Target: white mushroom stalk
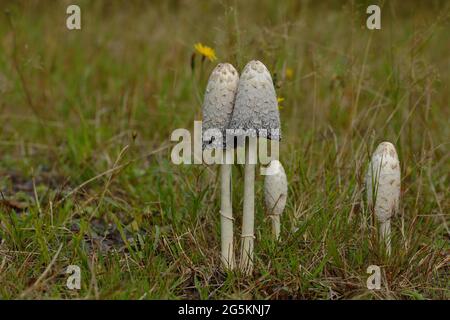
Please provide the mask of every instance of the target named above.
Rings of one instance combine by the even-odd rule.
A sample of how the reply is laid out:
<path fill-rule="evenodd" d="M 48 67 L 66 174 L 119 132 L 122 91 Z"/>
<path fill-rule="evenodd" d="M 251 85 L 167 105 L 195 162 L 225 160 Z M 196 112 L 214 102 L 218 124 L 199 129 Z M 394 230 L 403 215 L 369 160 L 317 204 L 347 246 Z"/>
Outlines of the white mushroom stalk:
<path fill-rule="evenodd" d="M 284 168 L 278 160 L 272 160 L 269 169 L 270 170 L 269 174 L 265 176 L 264 187 L 264 196 L 267 216 L 268 215 L 272 223 L 272 232 L 275 239 L 278 240 L 280 235 L 280 218 L 285 208 L 287 197 L 287 180 Z"/>
<path fill-rule="evenodd" d="M 245 67 L 240 77 L 234 110 L 230 125 L 230 129 L 234 129 L 236 135 L 243 135 L 249 137 L 254 143 L 258 137 L 280 140 L 280 121 L 276 95 L 271 76 L 264 64 L 258 61 L 251 61 Z M 245 143 L 246 149 L 244 187 L 244 203 L 241 242 L 240 268 L 244 273 L 249 274 L 253 272 L 254 224 L 254 189 L 255 169 L 257 157 L 256 145 L 250 143 Z"/>
<path fill-rule="evenodd" d="M 203 140 L 203 149 L 215 148 L 216 150 L 223 150 L 223 159 L 220 170 L 221 186 L 221 206 L 220 210 L 221 236 L 221 260 L 225 269 L 234 269 L 235 263 L 233 239 L 233 220 L 231 191 L 232 187 L 231 178 L 231 174 L 232 168 L 230 163 L 226 163 L 225 159 L 230 147 L 226 145 L 225 131 L 228 127 L 232 115 L 239 79 L 238 73 L 232 65 L 227 63 L 220 63 L 215 68 L 209 78 L 207 86 L 202 110 L 203 116 L 202 124 Z M 209 129 L 219 131 L 222 135 L 222 139 L 215 140 L 207 138 L 205 140 L 205 135 Z"/>
<path fill-rule="evenodd" d="M 399 211 L 400 192 L 401 178 L 399 161 L 396 150 L 393 144 L 389 142 L 382 142 L 376 149 L 369 165 L 366 177 L 366 186 L 368 206 L 372 209 L 380 225 L 380 237 L 385 243 L 387 253 L 391 254 L 391 217 Z"/>

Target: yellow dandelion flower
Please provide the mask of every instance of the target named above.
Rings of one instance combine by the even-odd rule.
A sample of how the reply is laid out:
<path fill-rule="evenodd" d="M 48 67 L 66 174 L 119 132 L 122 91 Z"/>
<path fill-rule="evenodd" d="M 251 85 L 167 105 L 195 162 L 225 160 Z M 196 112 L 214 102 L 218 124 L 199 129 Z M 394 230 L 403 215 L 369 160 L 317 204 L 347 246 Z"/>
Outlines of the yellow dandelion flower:
<path fill-rule="evenodd" d="M 280 110 L 283 109 L 283 108 L 284 107 L 279 104 L 282 103 L 285 99 L 283 97 L 279 97 L 277 98 L 278 106 L 278 107 Z"/>
<path fill-rule="evenodd" d="M 293 78 L 294 74 L 294 70 L 291 68 L 286 68 L 285 73 L 286 78 L 289 80 L 291 80 Z"/>
<path fill-rule="evenodd" d="M 196 52 L 203 56 L 207 58 L 211 61 L 213 61 L 217 60 L 217 58 L 214 49 L 211 48 L 200 43 L 196 43 L 194 46 Z"/>

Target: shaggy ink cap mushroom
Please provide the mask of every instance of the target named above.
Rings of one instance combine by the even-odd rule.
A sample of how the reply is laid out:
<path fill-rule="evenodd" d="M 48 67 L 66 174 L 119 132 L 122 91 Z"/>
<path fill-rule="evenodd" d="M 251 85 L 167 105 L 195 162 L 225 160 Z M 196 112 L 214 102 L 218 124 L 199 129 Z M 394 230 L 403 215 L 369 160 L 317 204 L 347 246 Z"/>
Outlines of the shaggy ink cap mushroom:
<path fill-rule="evenodd" d="M 399 202 L 401 177 L 400 176 L 400 166 L 398 156 L 395 148 L 393 144 L 389 142 L 381 142 L 378 146 L 373 154 L 366 176 L 366 184 L 368 200 L 369 205 L 374 206 L 375 214 L 380 221 L 384 222 L 391 218 L 394 213 L 398 211 Z M 376 195 L 376 198 L 374 202 L 374 195 Z"/>
<path fill-rule="evenodd" d="M 270 164 L 271 169 L 273 170 L 271 175 L 266 175 L 264 182 L 264 196 L 266 211 L 272 221 L 272 231 L 275 239 L 279 239 L 281 226 L 280 217 L 284 210 L 286 204 L 287 196 L 287 178 L 283 167 L 281 163 L 277 160 L 272 160 Z"/>
<path fill-rule="evenodd" d="M 239 79 L 239 75 L 236 69 L 229 63 L 219 63 L 212 72 L 209 78 L 204 98 L 202 109 L 203 116 L 202 123 L 202 149 L 213 148 L 226 148 L 226 130 L 230 122 L 233 110 Z M 214 140 L 214 137 L 210 138 L 205 135 L 209 129 L 217 129 L 222 135 L 222 143 L 218 140 Z"/>
<path fill-rule="evenodd" d="M 287 193 L 287 179 L 285 171 L 281 163 L 277 160 L 272 160 L 270 165 L 274 171 L 274 174 L 268 175 L 265 176 L 264 185 L 264 191 L 265 205 L 267 209 L 269 214 L 274 215 L 281 215 L 284 209 L 286 203 Z"/>
<path fill-rule="evenodd" d="M 235 130 L 234 136 L 245 135 L 251 137 L 261 137 L 274 140 L 281 140 L 280 118 L 275 90 L 271 76 L 265 65 L 259 61 L 253 60 L 246 65 L 241 75 L 237 91 L 235 105 L 231 119 L 230 128 Z"/>

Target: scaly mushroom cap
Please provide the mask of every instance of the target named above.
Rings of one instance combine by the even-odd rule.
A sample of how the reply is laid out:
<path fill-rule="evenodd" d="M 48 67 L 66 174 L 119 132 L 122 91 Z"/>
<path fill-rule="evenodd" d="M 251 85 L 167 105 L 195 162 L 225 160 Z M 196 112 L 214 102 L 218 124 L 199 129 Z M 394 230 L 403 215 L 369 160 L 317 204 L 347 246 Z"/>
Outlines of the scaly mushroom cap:
<path fill-rule="evenodd" d="M 270 139 L 281 140 L 280 119 L 276 94 L 271 76 L 265 65 L 259 61 L 249 61 L 240 77 L 236 100 L 230 125 L 230 129 L 236 129 L 236 135 L 246 134 L 252 136 L 264 137 Z M 249 129 L 253 132 L 244 132 Z M 263 129 L 267 131 L 260 131 Z"/>
<path fill-rule="evenodd" d="M 375 151 L 369 165 L 366 177 L 366 186 L 368 205 L 374 208 L 374 213 L 381 223 L 387 220 L 390 219 L 393 214 L 398 211 L 400 192 L 400 165 L 396 150 L 393 144 L 388 142 L 382 142 Z M 372 200 L 376 196 L 375 202 Z"/>
<path fill-rule="evenodd" d="M 265 204 L 268 214 L 273 215 L 281 215 L 284 209 L 286 203 L 287 197 L 287 180 L 285 172 L 283 167 L 281 163 L 277 160 L 272 160 L 270 164 L 271 170 L 273 169 L 274 175 L 265 175 L 264 188 L 264 192 Z"/>
<path fill-rule="evenodd" d="M 204 98 L 202 109 L 203 116 L 202 123 L 202 143 L 203 149 L 209 148 L 226 147 L 226 140 L 225 131 L 228 127 L 232 115 L 235 98 L 239 81 L 239 75 L 235 68 L 230 63 L 219 63 L 212 72 L 209 78 Z M 207 129 L 218 129 L 222 134 L 222 145 L 216 140 L 205 141 L 204 136 Z"/>

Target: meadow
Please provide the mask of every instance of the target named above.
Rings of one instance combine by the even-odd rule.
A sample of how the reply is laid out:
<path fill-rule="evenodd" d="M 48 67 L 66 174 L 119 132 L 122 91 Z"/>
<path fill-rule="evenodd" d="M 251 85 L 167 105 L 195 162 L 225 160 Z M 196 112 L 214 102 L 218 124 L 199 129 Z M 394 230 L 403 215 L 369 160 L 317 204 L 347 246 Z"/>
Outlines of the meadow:
<path fill-rule="evenodd" d="M 82 30 L 66 29 L 66 7 L 74 1 L 0 1 L 0 299 L 450 299 L 450 198 L 449 53 L 450 4 L 446 1 L 269 1 L 94 1 L 80 0 Z M 280 243 L 270 239 L 270 222 L 265 215 L 262 198 L 263 177 L 256 171 L 255 271 L 251 277 L 234 272 L 223 272 L 220 267 L 219 166 L 172 164 L 170 133 L 179 127 L 192 130 L 194 120 L 201 120 L 202 99 L 210 71 L 220 62 L 231 62 L 239 72 L 253 58 L 262 61 L 271 72 L 279 99 L 283 139 L 280 145 L 280 160 L 285 168 L 289 184 L 287 205 L 282 219 Z M 400 212 L 392 219 L 392 255 L 386 255 L 378 239 L 377 224 L 365 201 L 364 178 L 370 156 L 381 141 L 391 141 L 396 146 L 400 160 L 402 179 Z M 243 165 L 233 166 L 233 206 L 237 249 L 242 216 Z M 367 5 L 379 4 L 382 9 L 381 31 L 366 29 Z M 380 290 L 369 290 L 366 285 L 368 265 L 380 265 L 383 285 Z M 69 290 L 66 285 L 68 265 L 81 267 L 81 290 Z M 212 47 L 218 60 L 211 61 L 195 51 L 196 42 Z"/>

